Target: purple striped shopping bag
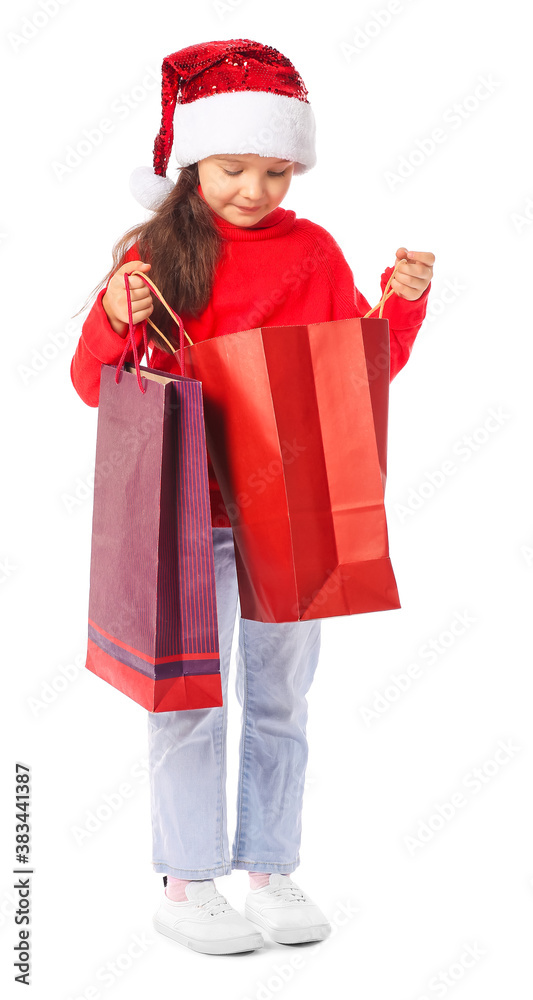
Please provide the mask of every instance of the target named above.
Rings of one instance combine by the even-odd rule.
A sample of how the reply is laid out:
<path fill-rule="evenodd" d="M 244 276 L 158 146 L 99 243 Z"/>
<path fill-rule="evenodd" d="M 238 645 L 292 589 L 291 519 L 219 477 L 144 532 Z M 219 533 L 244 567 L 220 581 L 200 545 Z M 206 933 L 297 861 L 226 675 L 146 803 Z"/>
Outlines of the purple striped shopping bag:
<path fill-rule="evenodd" d="M 97 432 L 90 575 L 87 668 L 151 712 L 195 709 L 222 705 L 214 565 L 202 389 L 200 381 L 139 366 L 130 307 L 130 335 L 118 367 L 102 364 Z M 121 367 L 131 342 L 135 364 Z M 180 326 L 180 344 L 183 349 L 183 326 L 180 318 L 173 314 Z M 146 327 L 142 327 L 147 360 Z"/>

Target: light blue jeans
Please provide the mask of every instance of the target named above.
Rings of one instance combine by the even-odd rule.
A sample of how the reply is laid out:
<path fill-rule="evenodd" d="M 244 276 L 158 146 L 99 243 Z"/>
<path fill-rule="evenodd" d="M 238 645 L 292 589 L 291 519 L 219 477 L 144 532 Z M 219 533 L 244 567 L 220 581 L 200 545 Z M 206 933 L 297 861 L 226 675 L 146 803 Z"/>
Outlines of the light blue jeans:
<path fill-rule="evenodd" d="M 148 714 L 149 758 L 154 871 L 184 879 L 203 879 L 230 874 L 233 869 L 291 874 L 300 864 L 301 816 L 308 749 L 306 738 L 307 694 L 317 666 L 320 648 L 321 620 L 280 623 L 265 623 L 239 618 L 236 691 L 242 711 L 237 802 L 237 820 L 231 858 L 227 834 L 226 781 L 226 750 L 228 678 L 238 599 L 238 591 L 232 530 L 228 527 L 212 527 L 213 536 L 223 707 Z"/>

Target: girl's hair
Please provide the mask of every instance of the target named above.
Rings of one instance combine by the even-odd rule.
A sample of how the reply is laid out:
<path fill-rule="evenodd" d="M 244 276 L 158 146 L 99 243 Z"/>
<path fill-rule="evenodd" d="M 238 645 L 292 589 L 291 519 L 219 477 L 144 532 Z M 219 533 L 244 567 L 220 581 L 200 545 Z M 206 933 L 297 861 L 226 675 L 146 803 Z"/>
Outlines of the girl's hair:
<path fill-rule="evenodd" d="M 91 294 L 88 301 L 101 290 L 124 261 L 126 250 L 136 242 L 139 249 L 139 259 L 151 264 L 148 276 L 157 286 L 168 303 L 179 314 L 185 312 L 195 316 L 205 309 L 211 296 L 216 266 L 220 256 L 223 240 L 216 225 L 212 210 L 198 193 L 199 176 L 197 163 L 181 168 L 176 185 L 150 219 L 128 230 L 113 246 L 113 267 Z M 154 307 L 150 318 L 178 350 L 179 334 L 177 325 L 154 294 L 153 299 Z M 149 324 L 146 332 L 156 346 L 170 354 L 169 346 Z"/>

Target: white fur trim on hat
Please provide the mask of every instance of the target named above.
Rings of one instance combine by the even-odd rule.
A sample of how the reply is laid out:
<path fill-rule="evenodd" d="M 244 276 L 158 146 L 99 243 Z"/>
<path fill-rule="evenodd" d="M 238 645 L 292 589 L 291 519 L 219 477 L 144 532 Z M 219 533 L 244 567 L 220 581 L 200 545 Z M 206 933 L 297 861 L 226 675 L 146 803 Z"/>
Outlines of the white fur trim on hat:
<path fill-rule="evenodd" d="M 296 98 L 263 91 L 249 90 L 214 94 L 185 104 L 177 103 L 174 114 L 174 132 L 173 151 L 180 166 L 186 166 L 211 155 L 256 153 L 265 157 L 276 157 L 295 161 L 294 174 L 305 173 L 316 164 L 315 141 L 316 125 L 311 105 Z"/>
<path fill-rule="evenodd" d="M 135 169 L 130 176 L 130 190 L 133 196 L 144 208 L 155 211 L 156 209 L 174 188 L 174 184 L 169 178 L 156 175 L 151 167 L 142 166 Z"/>

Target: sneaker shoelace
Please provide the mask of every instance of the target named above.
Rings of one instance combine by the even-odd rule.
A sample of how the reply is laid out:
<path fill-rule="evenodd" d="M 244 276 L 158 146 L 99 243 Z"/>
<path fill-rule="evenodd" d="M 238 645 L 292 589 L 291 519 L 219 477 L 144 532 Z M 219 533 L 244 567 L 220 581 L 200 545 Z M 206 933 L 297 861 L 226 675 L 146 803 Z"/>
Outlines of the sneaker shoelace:
<path fill-rule="evenodd" d="M 306 901 L 305 895 L 296 885 L 292 884 L 291 885 L 281 886 L 271 889 L 271 894 L 280 898 L 287 902 L 293 902 L 297 903 Z"/>
<path fill-rule="evenodd" d="M 210 915 L 214 916 L 233 909 L 224 896 L 220 892 L 215 892 L 212 896 L 198 904 L 197 902 L 197 907 L 202 909 L 209 910 Z"/>

